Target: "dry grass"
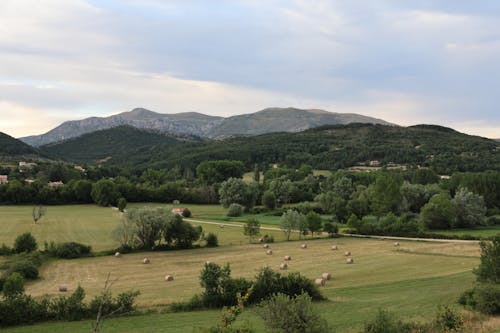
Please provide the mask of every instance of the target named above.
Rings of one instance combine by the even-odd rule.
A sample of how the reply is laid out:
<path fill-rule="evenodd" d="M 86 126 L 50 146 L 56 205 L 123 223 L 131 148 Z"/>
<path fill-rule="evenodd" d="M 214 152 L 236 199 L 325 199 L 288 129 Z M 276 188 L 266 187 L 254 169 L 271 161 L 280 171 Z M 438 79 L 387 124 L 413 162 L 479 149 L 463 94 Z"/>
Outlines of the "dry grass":
<path fill-rule="evenodd" d="M 459 248 L 453 244 L 439 243 L 401 242 L 401 251 L 394 249 L 392 240 L 340 239 L 310 241 L 308 251 L 301 250 L 297 242 L 276 243 L 272 245 L 274 256 L 267 256 L 261 244 L 247 244 L 239 246 L 164 252 L 147 253 L 147 257 L 151 259 L 151 265 L 142 264 L 145 253 L 123 255 L 119 259 L 112 256 L 71 260 L 60 260 L 43 267 L 41 271 L 42 279 L 28 285 L 27 291 L 33 295 L 56 294 L 59 284 L 67 284 L 70 291 L 80 284 L 90 296 L 96 295 L 102 287 L 108 273 L 120 280 L 114 284 L 114 292 L 136 289 L 142 291 L 137 303 L 144 306 L 163 304 L 189 299 L 192 295 L 200 291 L 199 280 L 199 273 L 206 261 L 222 264 L 230 263 L 234 277 L 252 278 L 260 268 L 267 266 L 277 269 L 284 255 L 291 255 L 293 259 L 289 265 L 288 272 L 300 272 L 312 280 L 328 270 L 335 277 L 324 289 L 326 295 L 334 295 L 335 288 L 341 288 L 448 275 L 471 270 L 479 261 L 477 257 L 465 257 L 473 253 L 477 253 L 477 244 L 461 244 Z M 354 253 L 355 264 L 346 265 L 343 250 L 349 250 Z M 173 274 L 176 278 L 172 283 L 164 284 L 165 274 Z M 330 251 L 333 243 L 339 246 L 339 251 Z M 437 250 L 442 255 L 434 255 Z"/>

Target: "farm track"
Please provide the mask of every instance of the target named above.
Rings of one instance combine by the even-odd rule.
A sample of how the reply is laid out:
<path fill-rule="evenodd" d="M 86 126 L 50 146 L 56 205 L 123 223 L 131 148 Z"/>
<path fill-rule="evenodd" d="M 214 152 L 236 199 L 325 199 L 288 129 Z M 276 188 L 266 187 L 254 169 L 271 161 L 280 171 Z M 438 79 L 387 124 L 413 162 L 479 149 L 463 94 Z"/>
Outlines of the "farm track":
<path fill-rule="evenodd" d="M 446 239 L 420 238 L 403 237 L 391 236 L 379 236 L 371 235 L 349 234 L 342 234 L 343 236 L 359 238 L 366 238 L 388 240 L 397 240 L 412 241 L 429 242 L 452 243 L 477 244 L 481 241 L 475 240 Z M 232 222 L 228 223 L 208 221 L 203 220 L 191 219 L 185 219 L 183 220 L 193 223 L 206 224 L 223 226 L 236 227 L 242 228 L 245 226 L 241 223 L 236 223 Z M 273 227 L 263 227 L 261 226 L 260 230 L 277 231 L 283 231 L 279 228 Z"/>

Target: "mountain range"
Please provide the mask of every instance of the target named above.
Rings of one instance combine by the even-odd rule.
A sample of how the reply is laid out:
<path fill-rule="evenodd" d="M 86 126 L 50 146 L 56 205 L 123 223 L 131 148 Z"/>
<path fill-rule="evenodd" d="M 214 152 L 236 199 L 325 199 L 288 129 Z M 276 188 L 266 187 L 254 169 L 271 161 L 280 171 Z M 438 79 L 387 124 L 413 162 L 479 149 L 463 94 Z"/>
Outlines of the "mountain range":
<path fill-rule="evenodd" d="M 245 135 L 255 135 L 276 132 L 297 132 L 318 126 L 353 123 L 390 124 L 384 120 L 351 113 L 336 113 L 315 109 L 281 108 L 268 108 L 255 113 L 234 116 L 225 118 L 193 112 L 170 114 L 163 114 L 141 108 L 137 108 L 133 110 L 108 117 L 94 117 L 78 120 L 65 122 L 45 134 L 20 138 L 20 140 L 32 146 L 37 147 L 77 137 L 87 133 L 125 125 L 148 130 L 153 130 L 159 133 L 179 134 L 218 139 L 232 136 Z"/>

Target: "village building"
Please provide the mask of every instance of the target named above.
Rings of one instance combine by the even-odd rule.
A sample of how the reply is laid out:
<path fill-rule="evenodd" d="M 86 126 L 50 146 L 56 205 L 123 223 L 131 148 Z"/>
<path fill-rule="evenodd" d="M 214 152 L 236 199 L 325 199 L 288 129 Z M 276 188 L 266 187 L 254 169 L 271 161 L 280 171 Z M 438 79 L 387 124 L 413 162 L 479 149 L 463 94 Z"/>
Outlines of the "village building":
<path fill-rule="evenodd" d="M 174 214 L 178 215 L 182 215 L 183 213 L 186 209 L 187 208 L 173 208 L 171 212 Z"/>
<path fill-rule="evenodd" d="M 48 184 L 49 188 L 56 188 L 61 187 L 65 184 L 61 181 L 56 181 L 58 182 L 49 182 Z"/>
<path fill-rule="evenodd" d="M 8 182 L 8 175 L 0 175 L 0 184 L 7 184 Z"/>

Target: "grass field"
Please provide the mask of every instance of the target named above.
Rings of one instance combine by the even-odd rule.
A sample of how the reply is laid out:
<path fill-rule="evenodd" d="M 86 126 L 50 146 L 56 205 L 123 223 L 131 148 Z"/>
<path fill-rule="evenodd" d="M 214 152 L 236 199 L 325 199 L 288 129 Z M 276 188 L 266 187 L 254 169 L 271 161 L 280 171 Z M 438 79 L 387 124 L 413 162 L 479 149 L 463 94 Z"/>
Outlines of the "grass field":
<path fill-rule="evenodd" d="M 200 291 L 198 276 L 204 262 L 208 260 L 222 264 L 230 262 L 233 277 L 252 277 L 259 268 L 264 266 L 277 267 L 285 254 L 292 256 L 289 271 L 299 271 L 307 277 L 314 278 L 325 272 L 332 272 L 333 278 L 322 291 L 330 300 L 317 304 L 318 309 L 338 332 L 357 332 L 364 322 L 380 308 L 386 308 L 405 318 L 420 320 L 432 318 L 439 304 L 454 304 L 458 295 L 473 284 L 474 277 L 470 270 L 478 264 L 479 249 L 476 244 L 433 243 L 423 242 L 401 242 L 400 249 L 394 248 L 392 241 L 384 240 L 338 238 L 340 239 L 308 241 L 308 249 L 300 249 L 300 242 L 285 242 L 272 245 L 274 255 L 266 256 L 261 245 L 256 244 L 208 249 L 125 255 L 120 258 L 110 257 L 89 258 L 54 262 L 42 269 L 42 279 L 27 286 L 27 291 L 35 296 L 49 292 L 55 294 L 59 283 L 66 283 L 72 291 L 79 282 L 92 297 L 101 289 L 108 272 L 119 279 L 112 288 L 115 293 L 133 288 L 141 290 L 138 302 L 141 306 L 159 305 L 190 298 L 193 294 Z M 190 332 L 192 327 L 214 324 L 221 311 L 198 311 L 191 313 L 181 313 L 153 314 L 109 320 L 105 326 L 105 332 Z M 72 323 L 52 323 L 13 329 L 5 332 L 61 332 L 69 330 L 73 332 L 88 332 L 89 322 Z M 263 324 L 251 308 L 240 319 L 249 320 L 260 332 Z M 356 262 L 352 265 L 345 265 L 343 253 L 346 249 L 351 251 Z M 175 280 L 169 283 L 163 281 L 164 274 L 174 274 Z M 140 262 L 145 255 L 151 259 L 151 265 L 144 265 Z M 338 251 L 329 250 L 332 243 L 340 246 Z"/>
<path fill-rule="evenodd" d="M 118 245 L 112 239 L 111 234 L 120 218 L 120 213 L 110 208 L 99 207 L 92 205 L 74 205 L 70 206 L 45 206 L 47 214 L 35 225 L 32 218 L 32 206 L 0 206 L 0 244 L 4 243 L 10 246 L 12 246 L 16 237 L 25 232 L 31 232 L 38 241 L 41 247 L 45 241 L 65 242 L 63 241 L 75 241 L 91 245 L 96 250 L 101 250 L 114 248 Z"/>
<path fill-rule="evenodd" d="M 500 225 L 496 225 L 498 226 L 479 227 L 481 228 L 471 229 L 459 229 L 449 230 L 437 231 L 437 233 L 446 235 L 451 236 L 461 236 L 468 235 L 478 237 L 489 237 L 494 236 L 498 234 L 500 234 Z"/>
<path fill-rule="evenodd" d="M 143 306 L 161 305 L 188 299 L 200 290 L 198 276 L 205 262 L 209 261 L 221 264 L 230 263 L 234 277 L 252 278 L 260 268 L 267 266 L 277 269 L 285 254 L 293 257 L 289 271 L 297 271 L 310 278 L 316 278 L 324 272 L 330 272 L 335 278 L 324 290 L 327 296 L 334 296 L 336 289 L 380 283 L 385 283 L 450 275 L 469 271 L 478 264 L 479 249 L 477 244 L 447 244 L 412 242 L 402 242 L 400 249 L 394 249 L 392 241 L 341 238 L 332 240 L 328 239 L 309 241 L 309 248 L 305 250 L 300 248 L 300 242 L 285 242 L 272 244 L 274 255 L 267 256 L 261 244 L 249 244 L 208 249 L 130 254 L 117 258 L 111 256 L 70 260 L 59 260 L 43 267 L 41 271 L 42 279 L 27 285 L 27 291 L 34 296 L 46 294 L 57 294 L 58 284 L 67 284 L 70 290 L 74 290 L 78 284 L 85 288 L 89 296 L 96 295 L 102 287 L 108 273 L 119 279 L 114 286 L 115 291 L 124 291 L 134 287 L 142 292 L 137 302 Z M 351 250 L 355 261 L 355 265 L 345 265 L 344 250 Z M 177 279 L 172 283 L 166 283 L 162 280 L 166 274 L 172 274 Z M 150 265 L 142 265 L 142 259 L 146 256 L 152 260 Z M 340 246 L 338 251 L 329 250 L 332 243 Z"/>
<path fill-rule="evenodd" d="M 68 260 L 53 260 L 41 267 L 41 279 L 27 284 L 26 291 L 34 296 L 58 295 L 57 289 L 60 284 L 67 284 L 71 293 L 79 283 L 91 298 L 100 292 L 108 273 L 117 280 L 113 286 L 114 293 L 135 289 L 142 292 L 137 301 L 141 309 L 161 310 L 163 305 L 185 300 L 200 291 L 199 274 L 205 262 L 230 263 L 233 277 L 253 277 L 260 268 L 267 266 L 277 269 L 285 254 L 292 256 L 288 272 L 298 272 L 312 279 L 324 272 L 332 273 L 333 278 L 322 291 L 329 300 L 315 305 L 337 332 L 357 333 L 366 320 L 375 314 L 378 308 L 386 308 L 405 318 L 416 320 L 431 320 L 439 304 L 456 304 L 457 297 L 475 283 L 472 269 L 478 265 L 480 251 L 477 243 L 451 243 L 400 241 L 401 246 L 397 249 L 390 240 L 346 238 L 307 240 L 308 249 L 300 249 L 301 242 L 283 242 L 285 236 L 279 231 L 264 231 L 273 235 L 278 242 L 271 244 L 274 255 L 267 256 L 261 244 L 249 244 L 241 228 L 228 225 L 222 229 L 218 225 L 203 224 L 204 231 L 217 233 L 221 247 L 174 251 L 127 254 L 120 257 L 106 256 Z M 109 249 L 117 245 L 111 239 L 112 231 L 120 219 L 120 213 L 110 208 L 83 205 L 47 207 L 47 214 L 38 225 L 33 225 L 31 218 L 31 207 L 0 207 L 0 243 L 12 244 L 14 238 L 22 232 L 31 231 L 41 244 L 44 240 L 64 241 L 76 241 L 92 245 L 97 250 Z M 214 324 L 220 316 L 220 310 L 183 313 L 151 313 L 138 316 L 113 319 L 106 321 L 103 332 L 191 332 L 194 326 L 203 327 Z M 89 332 L 90 321 L 68 323 L 50 323 L 2 330 L 6 332 Z M 194 219 L 202 219 L 209 215 L 223 215 L 225 210 L 221 206 L 180 205 L 191 209 Z M 238 321 L 248 320 L 259 332 L 263 330 L 262 322 L 250 307 Z M 355 262 L 351 265 L 345 265 L 345 250 L 351 251 Z M 169 204 L 132 204 L 128 207 L 150 206 L 172 208 Z M 163 277 L 168 274 L 174 275 L 175 281 L 166 283 Z M 151 265 L 141 264 L 145 256 L 151 259 Z M 330 249 L 332 244 L 339 245 L 337 252 Z M 500 329 L 500 319 L 495 325 Z"/>

